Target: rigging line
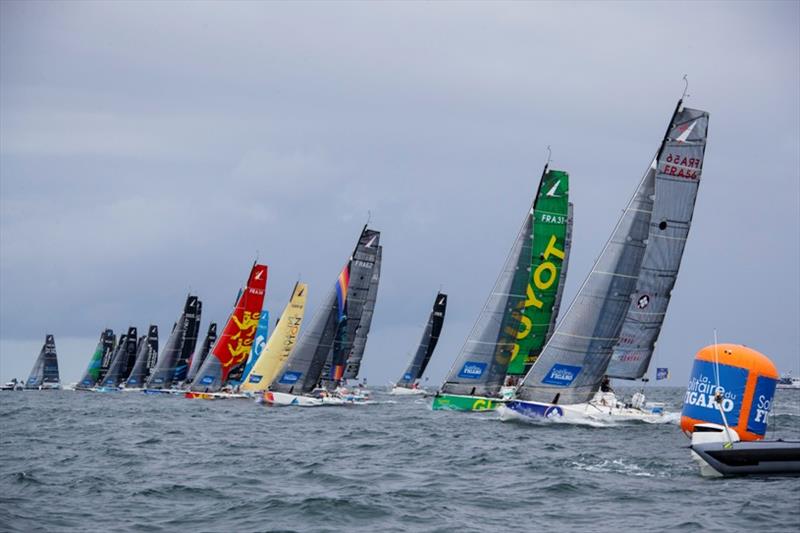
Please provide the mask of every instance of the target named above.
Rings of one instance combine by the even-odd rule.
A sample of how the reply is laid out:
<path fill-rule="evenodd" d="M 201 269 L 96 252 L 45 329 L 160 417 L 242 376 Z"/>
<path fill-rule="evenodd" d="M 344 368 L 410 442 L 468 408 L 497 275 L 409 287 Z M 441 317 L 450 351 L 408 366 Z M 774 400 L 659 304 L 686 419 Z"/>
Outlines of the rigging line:
<path fill-rule="evenodd" d="M 683 78 L 682 78 L 685 84 L 681 99 L 682 100 L 691 96 L 687 93 L 688 89 L 688 75 L 684 73 Z"/>
<path fill-rule="evenodd" d="M 728 440 L 727 447 L 732 446 L 732 439 L 730 435 L 728 423 L 721 403 L 722 395 L 720 389 L 720 382 L 718 350 L 718 345 L 717 330 L 714 328 L 714 345 L 715 367 L 715 374 L 717 387 L 715 393 L 714 400 L 717 405 L 723 421 L 726 436 Z"/>

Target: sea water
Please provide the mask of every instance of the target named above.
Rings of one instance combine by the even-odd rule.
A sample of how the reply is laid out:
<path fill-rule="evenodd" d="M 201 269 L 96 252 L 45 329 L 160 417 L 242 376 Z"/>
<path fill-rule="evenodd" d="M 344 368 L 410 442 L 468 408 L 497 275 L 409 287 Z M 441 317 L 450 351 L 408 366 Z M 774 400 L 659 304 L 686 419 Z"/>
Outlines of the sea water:
<path fill-rule="evenodd" d="M 373 405 L 306 409 L 265 407 L 248 400 L 189 400 L 171 395 L 65 392 L 0 392 L 0 531 L 254 531 L 468 531 L 661 531 L 665 529 L 699 531 L 798 531 L 800 527 L 800 478 L 702 479 L 673 414 L 660 424 L 636 422 L 584 425 L 547 422 L 501 422 L 496 413 L 431 412 L 428 398 L 397 398 L 375 390 Z M 800 391 L 779 390 L 768 436 L 800 439 Z M 679 412 L 684 389 L 650 389 L 649 400 L 666 401 L 668 411 Z"/>

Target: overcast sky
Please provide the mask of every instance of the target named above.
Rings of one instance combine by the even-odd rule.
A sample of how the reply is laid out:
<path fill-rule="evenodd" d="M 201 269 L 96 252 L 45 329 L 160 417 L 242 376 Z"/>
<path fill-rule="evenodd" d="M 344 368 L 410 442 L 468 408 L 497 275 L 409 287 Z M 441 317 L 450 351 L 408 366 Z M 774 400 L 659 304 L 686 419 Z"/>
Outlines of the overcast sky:
<path fill-rule="evenodd" d="M 443 335 L 427 374 L 438 384 L 454 360 L 497 275 L 533 195 L 550 144 L 554 167 L 570 172 L 575 215 L 574 238 L 565 302 L 572 299 L 656 150 L 688 73 L 690 84 L 687 105 L 710 111 L 709 141 L 693 226 L 653 366 L 670 366 L 673 385 L 685 383 L 695 351 L 712 342 L 715 327 L 722 341 L 747 344 L 768 354 L 781 369 L 800 374 L 800 11 L 798 2 L 446 3 L 315 3 L 0 2 L 0 380 L 27 376 L 46 333 L 55 334 L 63 383 L 78 381 L 102 328 L 156 325 L 168 332 L 190 289 L 204 300 L 203 331 L 210 319 L 223 321 L 256 255 L 270 267 L 266 306 L 280 314 L 298 277 L 310 284 L 308 318 L 333 283 L 370 212 L 384 244 L 383 274 L 362 374 L 375 384 L 399 378 L 418 342 L 437 288 L 450 294 Z"/>

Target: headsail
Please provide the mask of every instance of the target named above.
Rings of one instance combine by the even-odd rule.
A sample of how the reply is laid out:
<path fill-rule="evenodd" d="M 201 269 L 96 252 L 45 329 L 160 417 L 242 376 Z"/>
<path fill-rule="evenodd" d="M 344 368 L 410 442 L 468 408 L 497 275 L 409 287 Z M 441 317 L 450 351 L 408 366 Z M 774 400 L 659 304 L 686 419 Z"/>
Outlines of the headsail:
<path fill-rule="evenodd" d="M 55 388 L 59 386 L 60 382 L 59 372 L 56 349 L 53 334 L 47 334 L 44 343 L 36 360 L 32 370 L 25 384 L 25 388 L 34 389 L 42 387 L 51 388 Z"/>
<path fill-rule="evenodd" d="M 202 365 L 215 342 L 217 338 L 217 324 L 213 321 L 209 326 L 207 334 L 199 350 L 194 353 L 189 362 L 189 368 L 186 379 L 186 383 L 189 384 L 193 382 L 199 369 Z"/>
<path fill-rule="evenodd" d="M 637 380 L 647 372 L 664 319 L 679 269 L 690 227 L 702 171 L 709 114 L 704 111 L 687 108 L 680 109 L 680 104 L 670 126 L 668 135 L 658 159 L 655 181 L 655 198 L 650 225 L 647 245 L 635 291 L 629 304 L 618 342 L 614 349 L 606 374 L 611 377 Z"/>
<path fill-rule="evenodd" d="M 102 381 L 102 385 L 106 387 L 117 387 L 126 380 L 132 369 L 136 358 L 137 346 L 137 327 L 130 326 L 124 338 L 120 343 L 106 375 Z"/>
<path fill-rule="evenodd" d="M 186 337 L 190 327 L 194 328 L 194 322 L 199 302 L 196 296 L 189 294 L 187 298 L 182 312 L 174 326 L 160 356 L 158 358 L 156 365 L 146 383 L 146 387 L 152 389 L 169 389 L 178 383 L 176 372 L 181 358 Z"/>
<path fill-rule="evenodd" d="M 439 292 L 436 296 L 433 307 L 428 320 L 416 353 L 409 366 L 401 378 L 397 383 L 398 386 L 407 387 L 412 387 L 417 380 L 421 378 L 431 358 L 439 337 L 442 327 L 445 315 L 447 302 L 447 295 L 443 293 Z"/>
<path fill-rule="evenodd" d="M 142 336 L 139 340 L 137 350 L 135 362 L 129 376 L 125 382 L 125 386 L 129 388 L 138 388 L 143 386 L 149 374 L 150 369 L 147 364 L 152 358 L 152 337 L 155 335 L 157 343 L 157 326 L 151 325 L 146 336 Z"/>
<path fill-rule="evenodd" d="M 246 363 L 243 367 L 241 377 L 236 380 L 240 382 L 247 379 L 251 371 L 262 355 L 266 345 L 267 340 L 269 336 L 269 321 L 270 317 L 267 309 L 263 309 L 260 316 L 253 343 Z M 233 381 L 229 375 L 229 382 Z"/>
<path fill-rule="evenodd" d="M 260 316 L 266 289 L 268 270 L 266 265 L 254 263 L 245 289 L 241 294 L 224 328 L 221 336 L 200 368 L 191 388 L 194 391 L 218 391 L 227 381 L 230 373 L 239 366 L 244 364 L 251 348 Z"/>
<path fill-rule="evenodd" d="M 519 328 L 521 310 L 526 298 L 526 288 L 530 273 L 531 249 L 533 225 L 533 208 L 526 215 L 501 272 L 477 320 L 441 389 L 441 393 L 461 395 L 496 396 L 502 387 Z"/>
<path fill-rule="evenodd" d="M 526 284 L 526 296 L 520 318 L 520 324 L 507 373 L 514 375 L 524 375 L 539 355 L 548 338 L 549 327 L 557 312 L 556 306 L 563 283 L 562 273 L 566 273 L 566 243 L 569 215 L 569 174 L 563 171 L 550 170 L 545 166 L 540 182 L 538 192 L 533 207 L 533 237 L 530 264 L 530 274 Z"/>
<path fill-rule="evenodd" d="M 371 328 L 371 323 L 377 299 L 377 294 L 379 285 L 382 257 L 382 246 L 378 245 L 377 249 L 369 287 L 366 300 L 359 325 L 356 329 L 351 351 L 347 361 L 344 373 L 344 379 L 357 379 L 359 374 L 369 332 Z"/>
<path fill-rule="evenodd" d="M 101 378 L 102 361 L 107 358 L 110 360 L 110 355 L 113 351 L 115 344 L 114 330 L 106 329 L 101 334 L 98 343 L 89 363 L 88 367 L 83 376 L 75 388 L 90 388 L 96 385 Z"/>
<path fill-rule="evenodd" d="M 295 286 L 289 301 L 278 321 L 272 334 L 268 339 L 258 359 L 241 385 L 241 390 L 250 392 L 263 391 L 271 384 L 279 370 L 285 362 L 293 348 L 298 337 L 304 314 L 307 295 L 307 284 L 297 282 Z"/>

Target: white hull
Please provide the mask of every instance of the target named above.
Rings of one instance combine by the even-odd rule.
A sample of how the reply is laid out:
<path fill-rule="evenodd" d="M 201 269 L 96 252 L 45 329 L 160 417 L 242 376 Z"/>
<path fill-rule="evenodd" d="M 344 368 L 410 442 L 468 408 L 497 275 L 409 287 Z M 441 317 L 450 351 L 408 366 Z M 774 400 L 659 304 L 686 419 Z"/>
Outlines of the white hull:
<path fill-rule="evenodd" d="M 262 402 L 274 406 L 287 406 L 310 407 L 335 406 L 344 405 L 348 402 L 340 398 L 332 397 L 327 397 L 319 398 L 307 396 L 302 396 L 278 392 L 266 391 L 262 397 Z"/>
<path fill-rule="evenodd" d="M 416 396 L 428 394 L 426 390 L 421 388 L 417 388 L 413 389 L 399 386 L 394 386 L 389 394 L 399 396 Z"/>
<path fill-rule="evenodd" d="M 525 419 L 558 419 L 566 422 L 585 423 L 627 421 L 662 422 L 667 420 L 662 404 L 645 404 L 643 394 L 636 407 L 619 402 L 614 394 L 610 393 L 597 393 L 590 402 L 578 404 L 555 404 L 516 400 L 512 400 L 498 409 L 502 420 Z"/>

